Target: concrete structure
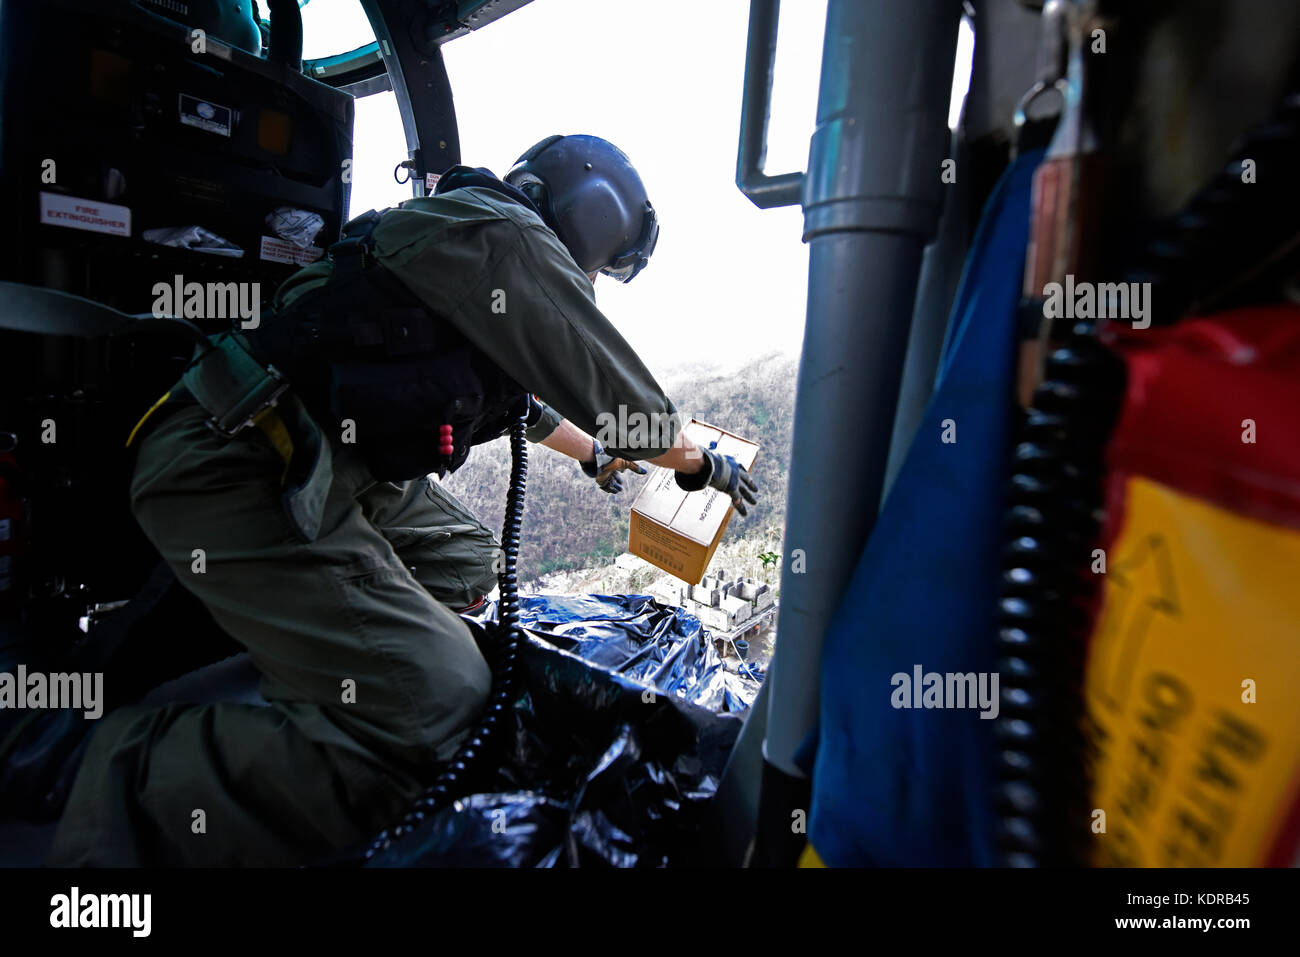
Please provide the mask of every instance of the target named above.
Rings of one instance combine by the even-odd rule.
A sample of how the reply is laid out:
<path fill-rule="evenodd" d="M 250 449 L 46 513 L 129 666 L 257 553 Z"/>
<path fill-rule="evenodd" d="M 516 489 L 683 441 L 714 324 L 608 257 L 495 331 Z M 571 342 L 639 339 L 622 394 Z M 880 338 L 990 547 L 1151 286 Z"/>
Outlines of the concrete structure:
<path fill-rule="evenodd" d="M 679 603 L 685 610 L 699 618 L 706 628 L 719 632 L 733 632 L 744 628 L 748 622 L 760 616 L 775 604 L 775 597 L 769 585 L 746 577 L 730 580 L 721 568 L 705 576 L 698 585 L 682 585 L 679 590 Z"/>

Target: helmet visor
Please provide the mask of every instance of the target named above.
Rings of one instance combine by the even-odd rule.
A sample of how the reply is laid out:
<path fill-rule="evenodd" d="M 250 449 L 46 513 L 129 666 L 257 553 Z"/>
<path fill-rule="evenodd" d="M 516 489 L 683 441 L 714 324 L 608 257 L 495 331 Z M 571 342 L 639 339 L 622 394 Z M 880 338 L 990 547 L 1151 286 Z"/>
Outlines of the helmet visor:
<path fill-rule="evenodd" d="M 621 283 L 629 282 L 645 263 L 645 259 L 639 259 L 632 263 L 619 267 L 610 266 L 599 270 L 600 274 L 610 277 Z"/>
<path fill-rule="evenodd" d="M 623 283 L 630 282 L 646 265 L 657 244 L 659 228 L 655 212 L 648 203 L 640 240 L 636 249 L 619 257 L 607 266 L 600 270 L 601 274 L 609 276 Z"/>

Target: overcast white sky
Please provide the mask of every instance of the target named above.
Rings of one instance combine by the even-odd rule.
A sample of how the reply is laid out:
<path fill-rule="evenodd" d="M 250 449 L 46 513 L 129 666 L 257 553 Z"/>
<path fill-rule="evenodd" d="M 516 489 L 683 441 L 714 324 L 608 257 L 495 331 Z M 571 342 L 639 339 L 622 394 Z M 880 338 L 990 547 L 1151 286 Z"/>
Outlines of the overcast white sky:
<path fill-rule="evenodd" d="M 725 369 L 769 352 L 797 353 L 802 339 L 807 277 L 807 249 L 801 241 L 802 214 L 798 207 L 759 211 L 734 185 L 749 0 L 711 0 L 707 5 L 683 0 L 534 0 L 524 8 L 443 48 L 457 109 L 463 162 L 503 174 L 526 147 L 550 134 L 589 133 L 606 137 L 625 151 L 642 176 L 661 221 L 660 241 L 648 267 L 626 286 L 603 277 L 596 284 L 597 303 L 658 376 L 668 377 L 676 365 L 713 360 Z M 826 0 L 799 0 L 782 4 L 767 167 L 769 174 L 804 169 L 813 129 Z M 392 168 L 406 157 L 405 138 L 391 92 L 358 100 L 353 185 L 353 212 L 393 205 L 411 196 L 409 187 L 394 183 Z M 304 9 L 305 57 L 336 53 L 373 41 L 357 0 L 311 0 Z"/>

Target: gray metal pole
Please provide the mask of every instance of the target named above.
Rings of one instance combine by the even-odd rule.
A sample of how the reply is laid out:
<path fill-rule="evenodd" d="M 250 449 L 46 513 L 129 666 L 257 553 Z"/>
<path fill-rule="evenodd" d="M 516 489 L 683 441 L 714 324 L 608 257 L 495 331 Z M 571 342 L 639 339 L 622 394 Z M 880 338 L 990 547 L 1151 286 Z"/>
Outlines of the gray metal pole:
<path fill-rule="evenodd" d="M 882 507 L 920 425 L 933 393 L 948 328 L 949 316 L 962 273 L 968 244 L 969 220 L 967 205 L 969 201 L 969 178 L 965 173 L 966 150 L 959 132 L 952 137 L 950 152 L 963 174 L 952 184 L 945 187 L 943 197 L 944 204 L 935 240 L 927 246 L 923 255 L 918 289 L 905 361 L 881 502 Z"/>
<path fill-rule="evenodd" d="M 876 517 L 889 448 L 923 248 L 934 233 L 941 207 L 941 163 L 947 147 L 947 118 L 961 0 L 829 0 L 817 118 L 804 186 L 805 240 L 811 244 L 807 322 L 798 382 L 782 577 L 780 634 L 769 681 L 770 703 L 764 754 L 767 765 L 758 844 L 781 828 L 789 834 L 791 818 L 770 772 L 794 781 L 802 777 L 794 755 L 817 721 L 823 638 Z"/>
<path fill-rule="evenodd" d="M 737 165 L 737 184 L 741 191 L 761 209 L 792 205 L 800 202 L 803 174 L 798 172 L 770 176 L 765 173 L 766 144 L 778 31 L 780 0 L 751 0 L 742 99 L 740 134 Z"/>

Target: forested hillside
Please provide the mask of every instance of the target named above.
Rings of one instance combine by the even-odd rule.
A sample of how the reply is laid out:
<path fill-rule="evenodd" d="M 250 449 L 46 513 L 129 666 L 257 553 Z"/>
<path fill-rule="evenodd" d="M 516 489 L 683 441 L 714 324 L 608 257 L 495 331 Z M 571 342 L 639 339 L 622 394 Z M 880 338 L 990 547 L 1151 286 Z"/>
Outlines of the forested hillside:
<path fill-rule="evenodd" d="M 682 414 L 732 431 L 762 446 L 753 474 L 761 492 L 759 504 L 745 520 L 734 515 L 723 541 L 732 543 L 752 538 L 779 541 L 787 486 L 797 359 L 772 355 L 725 376 L 692 368 L 690 376 L 660 380 Z M 519 561 L 521 581 L 526 583 L 551 572 L 604 565 L 627 548 L 629 508 L 644 479 L 629 472 L 630 486 L 618 495 L 605 495 L 578 468 L 574 461 L 535 444 L 531 446 L 524 528 Z M 509 470 L 509 444 L 502 440 L 474 449 L 467 463 L 444 483 L 492 529 L 500 530 Z"/>

